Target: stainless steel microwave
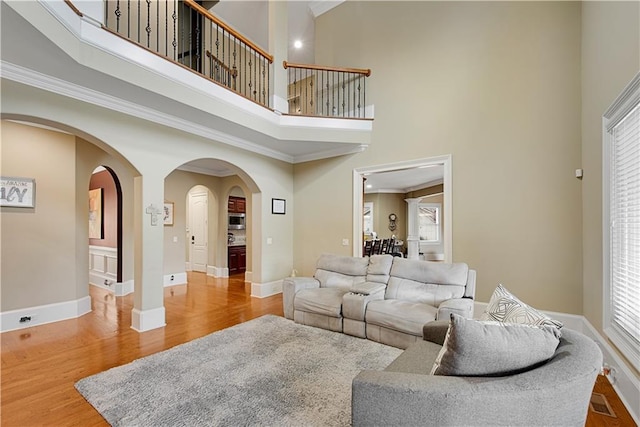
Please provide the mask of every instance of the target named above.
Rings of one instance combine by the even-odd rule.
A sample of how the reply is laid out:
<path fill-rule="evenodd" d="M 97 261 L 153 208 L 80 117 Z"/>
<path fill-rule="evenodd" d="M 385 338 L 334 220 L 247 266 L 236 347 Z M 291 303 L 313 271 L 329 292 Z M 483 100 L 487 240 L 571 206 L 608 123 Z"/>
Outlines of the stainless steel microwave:
<path fill-rule="evenodd" d="M 243 213 L 229 213 L 228 216 L 228 229 L 231 230 L 240 230 L 245 229 L 246 225 L 245 220 L 245 214 Z"/>

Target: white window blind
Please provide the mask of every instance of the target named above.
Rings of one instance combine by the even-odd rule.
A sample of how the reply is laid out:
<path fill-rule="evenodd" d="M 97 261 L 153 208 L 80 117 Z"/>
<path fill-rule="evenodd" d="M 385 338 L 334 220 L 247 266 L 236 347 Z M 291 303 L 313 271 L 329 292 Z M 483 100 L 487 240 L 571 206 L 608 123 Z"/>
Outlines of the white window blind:
<path fill-rule="evenodd" d="M 609 136 L 608 190 L 609 194 L 608 206 L 609 226 L 608 281 L 607 286 L 608 296 L 605 309 L 605 331 L 612 341 L 639 370 L 640 368 L 640 103 L 636 100 L 629 111 L 628 103 L 623 116 L 609 123 L 605 131 Z"/>

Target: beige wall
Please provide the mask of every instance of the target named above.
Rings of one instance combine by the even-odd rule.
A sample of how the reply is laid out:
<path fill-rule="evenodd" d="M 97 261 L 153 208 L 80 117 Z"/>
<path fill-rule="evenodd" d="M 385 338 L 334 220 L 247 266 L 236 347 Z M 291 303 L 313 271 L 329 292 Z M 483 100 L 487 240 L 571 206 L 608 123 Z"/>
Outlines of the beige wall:
<path fill-rule="evenodd" d="M 582 9 L 582 166 L 584 170 L 584 177 L 582 182 L 583 240 L 583 270 L 584 284 L 583 313 L 592 325 L 602 332 L 603 267 L 602 222 L 602 115 L 624 88 L 640 70 L 640 2 L 584 2 Z"/>
<path fill-rule="evenodd" d="M 447 154 L 452 154 L 453 234 L 453 260 L 466 262 L 478 271 L 477 300 L 486 302 L 499 282 L 530 304 L 542 309 L 575 313 L 582 312 L 581 182 L 574 177 L 574 171 L 581 163 L 580 83 L 581 11 L 579 2 L 345 2 L 316 20 L 316 63 L 373 69 L 366 97 L 377 107 L 371 146 L 362 154 L 296 165 L 294 180 L 296 204 L 294 262 L 297 269 L 309 274 L 320 252 L 351 253 L 339 243 L 341 238 L 351 236 L 352 169 Z"/>
<path fill-rule="evenodd" d="M 402 240 L 406 239 L 406 232 L 407 222 L 406 218 L 407 204 L 404 200 L 405 194 L 385 193 L 376 193 L 374 194 L 366 194 L 364 198 L 364 202 L 373 202 L 373 213 L 374 217 L 373 230 L 378 234 L 378 238 L 382 239 L 389 238 L 393 235 Z M 392 231 L 389 228 L 389 221 L 388 217 L 391 213 L 395 213 L 397 217 L 396 226 L 396 230 Z"/>
<path fill-rule="evenodd" d="M 2 246 L 1 261 L 2 297 L 1 306 L 3 311 L 47 303 L 61 302 L 76 299 L 76 209 L 75 140 L 74 136 L 3 121 L 1 130 L 2 142 L 1 175 L 34 178 L 36 185 L 34 209 L 1 207 Z M 47 151 L 47 156 L 37 155 Z M 88 255 L 88 239 L 85 243 Z"/>

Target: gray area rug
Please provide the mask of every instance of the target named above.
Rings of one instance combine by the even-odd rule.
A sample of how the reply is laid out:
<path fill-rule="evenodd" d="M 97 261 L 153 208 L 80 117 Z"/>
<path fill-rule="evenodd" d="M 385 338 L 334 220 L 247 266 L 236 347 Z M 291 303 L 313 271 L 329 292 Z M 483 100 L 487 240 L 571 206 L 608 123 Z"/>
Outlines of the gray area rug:
<path fill-rule="evenodd" d="M 275 426 L 348 426 L 351 422 L 351 381 L 361 370 L 385 368 L 402 350 L 352 336 L 297 324 L 282 317 L 267 315 L 158 353 L 83 379 L 76 383 L 76 388 L 112 426 L 245 426 L 252 425 Z"/>

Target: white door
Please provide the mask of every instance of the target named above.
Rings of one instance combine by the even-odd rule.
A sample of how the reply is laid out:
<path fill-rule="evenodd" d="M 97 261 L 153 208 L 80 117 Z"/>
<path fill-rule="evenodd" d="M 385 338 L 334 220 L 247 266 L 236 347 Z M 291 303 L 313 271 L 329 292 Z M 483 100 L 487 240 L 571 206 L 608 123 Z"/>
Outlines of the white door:
<path fill-rule="evenodd" d="M 190 262 L 192 271 L 206 272 L 208 253 L 208 197 L 206 192 L 201 193 L 189 193 L 189 233 L 188 238 L 190 241 Z"/>

